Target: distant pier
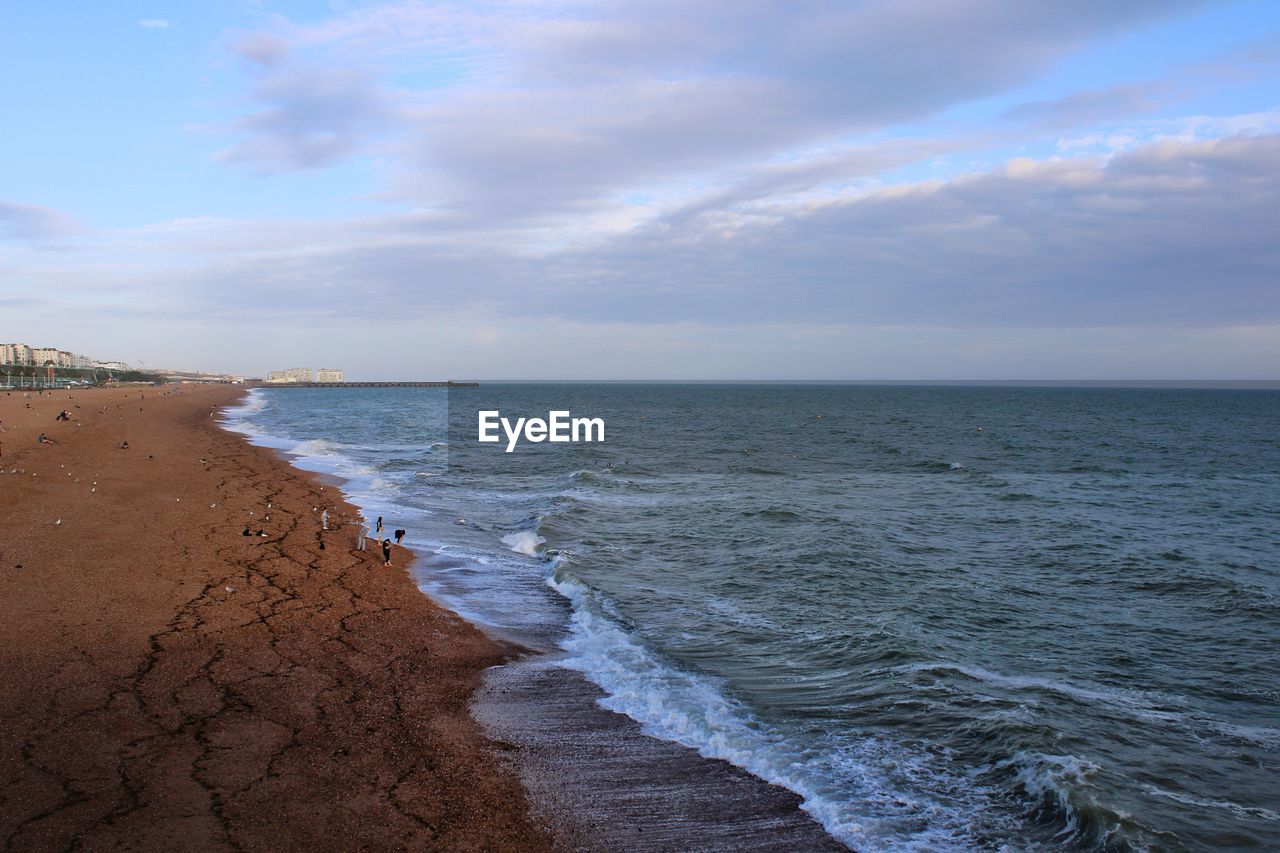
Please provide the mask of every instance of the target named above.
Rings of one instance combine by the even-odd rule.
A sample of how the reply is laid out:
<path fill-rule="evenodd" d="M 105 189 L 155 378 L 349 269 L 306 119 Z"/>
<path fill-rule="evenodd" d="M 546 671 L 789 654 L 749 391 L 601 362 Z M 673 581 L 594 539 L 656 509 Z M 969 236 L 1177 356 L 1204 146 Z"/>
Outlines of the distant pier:
<path fill-rule="evenodd" d="M 255 387 L 278 388 L 363 388 L 368 387 L 391 388 L 445 388 L 478 387 L 479 382 L 437 381 L 377 381 L 345 382 L 269 382 L 257 383 Z"/>

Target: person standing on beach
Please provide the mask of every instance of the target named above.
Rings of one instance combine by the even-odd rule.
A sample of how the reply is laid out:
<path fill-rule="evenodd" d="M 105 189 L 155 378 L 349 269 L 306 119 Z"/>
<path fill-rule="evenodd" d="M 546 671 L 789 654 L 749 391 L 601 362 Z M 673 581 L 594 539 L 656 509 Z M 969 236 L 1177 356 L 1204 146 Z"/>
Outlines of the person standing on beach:
<path fill-rule="evenodd" d="M 358 522 L 358 529 L 356 546 L 358 551 L 366 551 L 366 542 L 369 530 L 366 520 L 362 518 Z"/>
<path fill-rule="evenodd" d="M 375 532 L 378 537 L 381 538 L 381 534 L 383 531 L 383 518 L 381 515 L 377 518 Z"/>
<path fill-rule="evenodd" d="M 384 560 L 384 566 L 391 566 L 391 539 L 382 539 L 382 549 Z"/>
<path fill-rule="evenodd" d="M 328 531 L 328 524 L 329 514 L 327 508 L 322 511 L 321 515 L 322 531 Z"/>

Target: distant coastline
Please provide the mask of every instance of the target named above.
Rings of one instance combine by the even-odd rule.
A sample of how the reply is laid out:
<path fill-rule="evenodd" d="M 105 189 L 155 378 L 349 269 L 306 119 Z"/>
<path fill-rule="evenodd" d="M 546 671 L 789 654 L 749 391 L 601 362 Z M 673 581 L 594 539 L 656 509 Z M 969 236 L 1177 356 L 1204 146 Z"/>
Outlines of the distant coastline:
<path fill-rule="evenodd" d="M 1280 390 L 1280 379 L 1250 380 L 1216 379 L 1185 379 L 1166 380 L 1132 379 L 1115 380 L 1097 379 L 1063 380 L 1019 379 L 998 380 L 986 379 L 924 379 L 918 380 L 896 379 L 619 379 L 550 379 L 484 379 L 479 381 L 492 384 L 649 384 L 694 385 L 823 385 L 927 387 L 949 387 L 1099 388 L 1242 390 Z"/>

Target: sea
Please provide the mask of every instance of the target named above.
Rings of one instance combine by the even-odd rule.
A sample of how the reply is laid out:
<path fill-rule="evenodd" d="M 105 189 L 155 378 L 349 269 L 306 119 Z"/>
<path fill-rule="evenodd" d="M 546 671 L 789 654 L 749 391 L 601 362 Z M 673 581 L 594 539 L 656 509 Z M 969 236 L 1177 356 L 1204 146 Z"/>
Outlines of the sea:
<path fill-rule="evenodd" d="M 857 850 L 1278 850 L 1280 837 L 1280 391 L 1240 390 L 765 384 L 485 383 L 476 388 L 254 389 L 224 422 L 304 469 L 332 475 L 369 518 L 382 516 L 420 556 L 412 570 L 423 592 L 496 635 L 520 644 L 554 684 L 586 683 L 600 715 L 629 717 L 648 740 L 731 765 L 794 794 L 831 839 Z M 604 420 L 604 441 L 565 443 L 477 443 L 477 411 L 545 418 L 552 409 Z"/>

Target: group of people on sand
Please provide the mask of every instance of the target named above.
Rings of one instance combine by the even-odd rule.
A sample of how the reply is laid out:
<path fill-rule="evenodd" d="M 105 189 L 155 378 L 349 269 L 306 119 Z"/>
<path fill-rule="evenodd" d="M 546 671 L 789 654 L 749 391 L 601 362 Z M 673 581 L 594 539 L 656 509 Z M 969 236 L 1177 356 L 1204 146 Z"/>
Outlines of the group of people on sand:
<path fill-rule="evenodd" d="M 392 539 L 384 536 L 384 518 L 380 515 L 376 521 L 372 532 L 381 549 L 384 566 L 391 566 Z M 357 522 L 358 526 L 356 549 L 360 551 L 366 550 L 370 529 L 368 523 L 362 516 Z M 405 529 L 396 529 L 394 533 L 394 544 L 399 547 L 406 533 Z"/>
<path fill-rule="evenodd" d="M 367 543 L 371 533 L 382 553 L 383 565 L 391 566 L 392 547 L 401 545 L 406 533 L 405 529 L 396 529 L 392 535 L 394 544 L 391 537 L 384 537 L 384 520 L 382 516 L 378 516 L 372 530 L 367 520 L 361 515 L 356 519 L 357 532 L 354 546 L 357 551 L 367 551 Z M 321 532 L 333 529 L 330 525 L 330 511 L 326 508 L 320 512 Z M 319 547 L 324 547 L 323 539 Z"/>

